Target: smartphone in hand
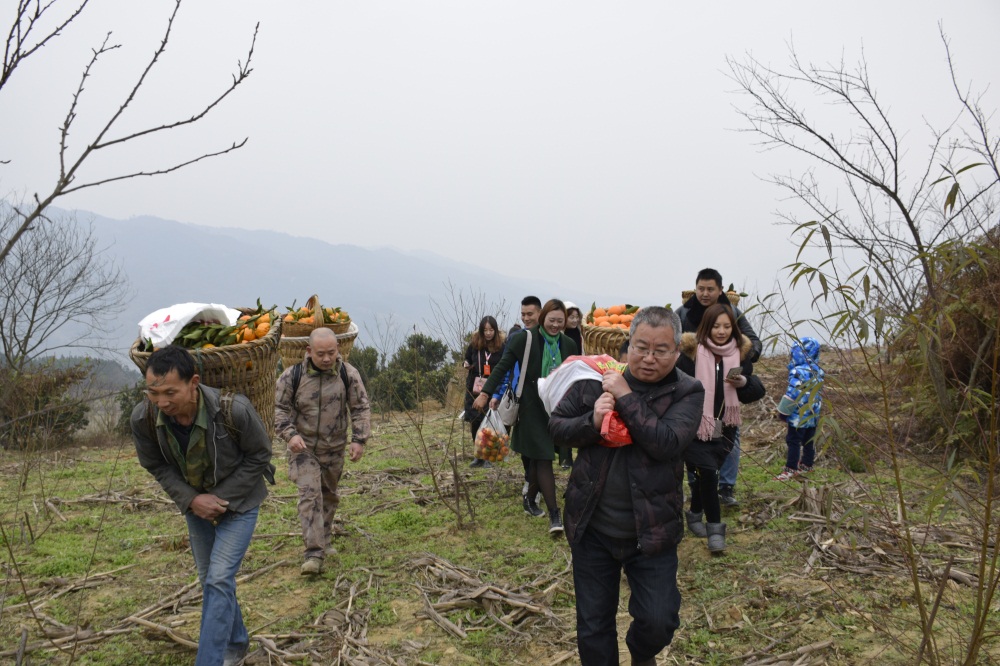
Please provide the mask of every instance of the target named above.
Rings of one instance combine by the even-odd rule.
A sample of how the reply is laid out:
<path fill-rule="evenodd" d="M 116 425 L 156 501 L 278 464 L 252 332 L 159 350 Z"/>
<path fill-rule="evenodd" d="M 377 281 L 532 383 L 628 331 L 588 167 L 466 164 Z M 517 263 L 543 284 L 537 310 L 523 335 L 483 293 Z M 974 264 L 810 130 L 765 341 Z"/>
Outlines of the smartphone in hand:
<path fill-rule="evenodd" d="M 741 375 L 742 367 L 737 366 L 730 369 L 727 374 L 727 379 L 732 380 L 738 379 Z"/>

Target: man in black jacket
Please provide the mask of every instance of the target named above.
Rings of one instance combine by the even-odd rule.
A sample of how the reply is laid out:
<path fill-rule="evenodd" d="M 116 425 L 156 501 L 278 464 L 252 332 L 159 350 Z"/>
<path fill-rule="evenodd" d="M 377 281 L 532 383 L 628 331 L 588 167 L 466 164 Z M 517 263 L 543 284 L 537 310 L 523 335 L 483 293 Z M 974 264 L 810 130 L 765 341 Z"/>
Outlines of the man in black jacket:
<path fill-rule="evenodd" d="M 256 525 L 260 505 L 267 494 L 265 478 L 274 484 L 271 440 L 261 419 L 247 398 L 237 394 L 221 394 L 218 390 L 201 385 L 192 356 L 186 349 L 171 345 L 152 353 L 146 367 L 146 399 L 133 409 L 130 423 L 139 463 L 153 475 L 186 519 L 191 548 L 203 593 L 200 632 L 195 666 L 234 666 L 242 661 L 250 642 L 236 596 L 236 577 Z"/>
<path fill-rule="evenodd" d="M 695 295 L 687 300 L 676 312 L 681 320 L 683 332 L 696 332 L 706 309 L 717 302 L 732 307 L 741 333 L 752 342 L 752 348 L 746 359 L 751 363 L 757 363 L 762 352 L 762 342 L 747 319 L 736 306 L 731 304 L 722 286 L 723 282 L 721 274 L 713 268 L 705 268 L 697 273 Z M 733 440 L 733 447 L 719 471 L 719 498 L 722 506 L 735 506 L 739 504 L 734 492 L 738 474 L 740 457 L 740 431 L 737 427 Z"/>
<path fill-rule="evenodd" d="M 700 382 L 675 370 L 681 331 L 678 315 L 661 307 L 645 307 L 633 318 L 627 370 L 622 374 L 609 370 L 601 380 L 584 380 L 574 383 L 550 415 L 549 429 L 557 445 L 577 447 L 578 453 L 566 490 L 565 526 L 572 553 L 577 610 L 577 642 L 582 666 L 606 666 L 619 664 L 616 624 L 621 570 L 625 571 L 632 592 L 628 608 L 633 618 L 626 639 L 634 665 L 653 666 L 657 654 L 670 642 L 679 623 L 680 594 L 676 585 L 677 546 L 682 536 L 684 450 L 695 435 L 705 394 Z M 603 419 L 614 409 L 630 431 L 632 445 L 610 447 L 600 435 Z"/>

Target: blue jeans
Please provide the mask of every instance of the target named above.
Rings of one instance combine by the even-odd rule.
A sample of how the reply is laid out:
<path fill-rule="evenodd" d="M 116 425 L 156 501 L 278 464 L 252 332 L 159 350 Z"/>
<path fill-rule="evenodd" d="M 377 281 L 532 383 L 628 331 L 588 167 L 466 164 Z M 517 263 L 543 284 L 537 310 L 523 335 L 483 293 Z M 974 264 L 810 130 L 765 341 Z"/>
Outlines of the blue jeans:
<path fill-rule="evenodd" d="M 258 507 L 243 513 L 228 512 L 217 526 L 189 512 L 186 516 L 191 546 L 203 592 L 202 614 L 196 666 L 220 666 L 227 655 L 234 657 L 245 652 L 249 644 L 249 638 L 236 597 L 236 576 L 252 537 L 258 515 Z"/>
<path fill-rule="evenodd" d="M 814 442 L 817 427 L 805 428 L 796 428 L 789 424 L 786 436 L 787 452 L 786 467 L 794 470 L 800 467 L 813 467 L 815 455 Z"/>
<path fill-rule="evenodd" d="M 740 429 L 736 428 L 733 438 L 733 447 L 719 470 L 719 485 L 733 488 L 736 484 L 741 454 L 740 443 Z"/>
<path fill-rule="evenodd" d="M 640 552 L 634 539 L 613 539 L 588 528 L 579 543 L 571 546 L 574 582 L 576 595 L 577 641 L 581 666 L 618 666 L 619 660 L 616 616 L 619 600 L 621 573 L 624 568 L 630 589 L 629 612 L 633 619 L 626 636 L 626 642 L 633 659 L 640 661 L 653 658 L 670 643 L 680 623 L 679 612 L 681 597 L 676 581 L 678 562 L 676 547 L 648 556 Z"/>

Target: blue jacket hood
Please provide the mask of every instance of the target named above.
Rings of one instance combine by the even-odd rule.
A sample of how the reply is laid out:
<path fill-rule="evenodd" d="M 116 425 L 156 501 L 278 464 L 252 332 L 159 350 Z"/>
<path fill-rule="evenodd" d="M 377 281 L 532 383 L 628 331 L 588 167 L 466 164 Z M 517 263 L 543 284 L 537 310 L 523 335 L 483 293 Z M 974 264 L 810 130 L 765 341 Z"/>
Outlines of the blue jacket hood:
<path fill-rule="evenodd" d="M 817 363 L 819 359 L 820 347 L 820 343 L 815 339 L 811 337 L 803 337 L 800 343 L 793 344 L 791 348 L 791 355 L 792 365 L 805 365 L 811 363 Z"/>

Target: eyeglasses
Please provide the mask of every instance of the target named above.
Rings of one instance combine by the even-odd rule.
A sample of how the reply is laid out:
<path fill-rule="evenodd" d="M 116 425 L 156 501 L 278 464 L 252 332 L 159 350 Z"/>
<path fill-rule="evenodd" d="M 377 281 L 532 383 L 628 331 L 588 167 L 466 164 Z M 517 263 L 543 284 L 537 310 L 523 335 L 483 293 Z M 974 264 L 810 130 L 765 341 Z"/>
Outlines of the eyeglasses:
<path fill-rule="evenodd" d="M 634 352 L 641 357 L 651 356 L 656 360 L 663 360 L 672 355 L 677 353 L 677 350 L 653 349 L 649 349 L 644 347 L 634 346 L 630 346 L 629 350 Z"/>

